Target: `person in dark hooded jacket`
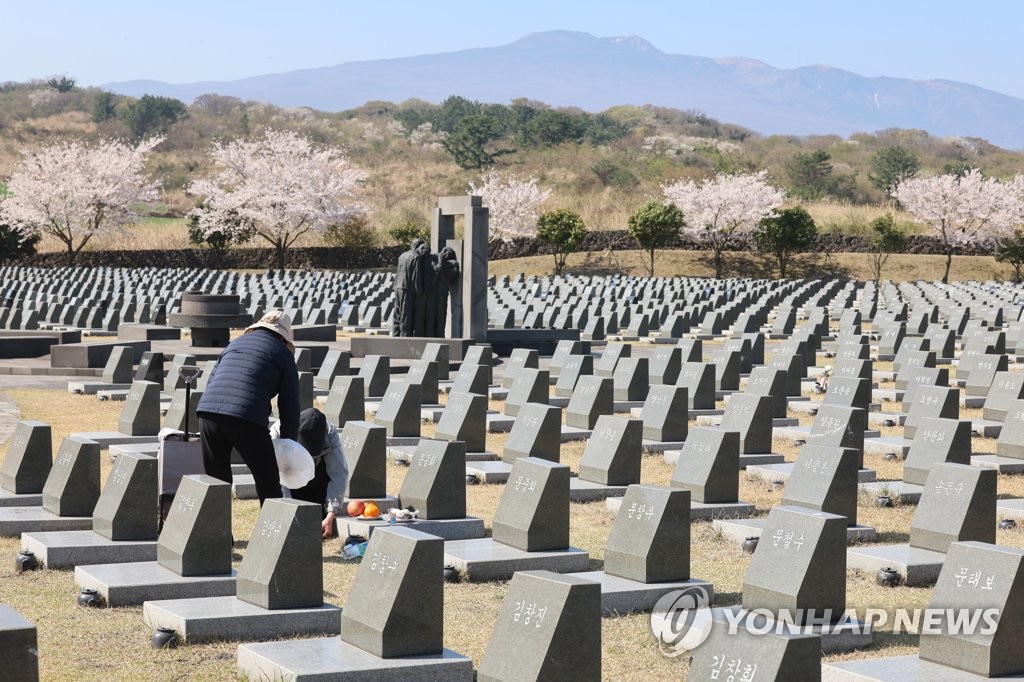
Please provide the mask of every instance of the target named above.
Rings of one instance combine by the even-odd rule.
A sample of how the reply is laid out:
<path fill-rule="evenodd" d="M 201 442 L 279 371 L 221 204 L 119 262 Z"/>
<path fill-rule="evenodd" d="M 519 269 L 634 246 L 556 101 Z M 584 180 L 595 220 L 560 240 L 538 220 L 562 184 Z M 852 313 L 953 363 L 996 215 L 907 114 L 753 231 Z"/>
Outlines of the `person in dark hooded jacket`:
<path fill-rule="evenodd" d="M 197 405 L 205 469 L 207 474 L 228 483 L 232 483 L 231 452 L 236 449 L 253 475 L 261 506 L 266 498 L 278 498 L 282 496 L 279 470 L 269 428 L 272 398 L 277 397 L 281 437 L 297 440 L 299 428 L 299 397 L 298 374 L 294 358 L 294 344 L 290 318 L 279 309 L 266 314 L 224 349 Z"/>

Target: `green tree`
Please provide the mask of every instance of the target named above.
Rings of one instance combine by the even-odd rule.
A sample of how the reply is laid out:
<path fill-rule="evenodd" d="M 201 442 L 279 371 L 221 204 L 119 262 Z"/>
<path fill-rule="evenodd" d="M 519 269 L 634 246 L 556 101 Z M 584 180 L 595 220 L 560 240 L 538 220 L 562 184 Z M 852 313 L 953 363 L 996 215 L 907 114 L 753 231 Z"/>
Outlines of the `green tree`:
<path fill-rule="evenodd" d="M 1019 284 L 1022 280 L 1022 268 L 1024 268 L 1024 233 L 1017 231 L 1012 238 L 1005 239 L 1000 242 L 996 252 L 995 258 L 997 262 L 1010 264 L 1014 271 L 1014 282 Z"/>
<path fill-rule="evenodd" d="M 129 102 L 121 108 L 120 117 L 136 137 L 141 138 L 166 132 L 169 127 L 189 114 L 184 103 L 176 99 L 157 96 L 145 95 L 137 100 Z"/>
<path fill-rule="evenodd" d="M 99 91 L 96 96 L 94 101 L 92 113 L 92 121 L 96 123 L 101 123 L 116 117 L 115 95 L 107 91 Z"/>
<path fill-rule="evenodd" d="M 872 231 L 873 263 L 874 277 L 876 284 L 880 281 L 882 269 L 891 254 L 902 252 L 906 249 L 906 235 L 897 225 L 892 214 L 888 213 L 873 220 L 869 225 Z"/>
<path fill-rule="evenodd" d="M 569 113 L 552 110 L 543 110 L 534 115 L 526 125 L 522 135 L 522 142 L 527 145 L 537 147 L 553 146 L 567 142 L 578 142 L 582 139 L 586 130 L 586 123 L 583 118 Z"/>
<path fill-rule="evenodd" d="M 488 145 L 500 138 L 500 132 L 494 119 L 481 115 L 473 115 L 465 118 L 460 122 L 454 132 L 449 135 L 443 142 L 443 146 L 461 168 L 468 170 L 480 169 L 494 163 L 495 157 L 513 151 L 505 149 L 488 150 Z"/>
<path fill-rule="evenodd" d="M 629 217 L 627 227 L 629 234 L 648 255 L 647 268 L 650 276 L 654 277 L 656 249 L 665 247 L 678 237 L 681 229 L 685 224 L 683 213 L 672 203 L 667 204 L 652 200 L 640 208 Z"/>
<path fill-rule="evenodd" d="M 552 246 L 556 276 L 560 275 L 565 267 L 567 256 L 578 248 L 584 242 L 587 232 L 583 218 L 575 211 L 568 209 L 558 209 L 542 213 L 537 219 L 537 240 Z"/>
<path fill-rule="evenodd" d="M 821 149 L 808 152 L 798 152 L 786 162 L 784 168 L 794 194 L 805 200 L 817 200 L 828 194 L 832 180 L 833 167 L 830 153 Z"/>
<path fill-rule="evenodd" d="M 65 75 L 61 75 L 57 76 L 53 76 L 47 79 L 47 85 L 61 93 L 65 93 L 71 91 L 75 86 L 76 80 Z"/>
<path fill-rule="evenodd" d="M 803 251 L 813 246 L 817 233 L 815 222 L 808 212 L 800 206 L 778 210 L 776 214 L 761 220 L 753 232 L 754 241 L 760 251 L 774 254 L 778 262 L 780 278 L 786 278 L 786 268 L 794 253 Z"/>
<path fill-rule="evenodd" d="M 474 116 L 479 116 L 483 114 L 482 107 L 479 102 L 472 101 L 462 97 L 453 95 L 445 99 L 437 110 L 433 114 L 432 121 L 434 129 L 441 132 L 454 133 L 465 119 Z"/>
<path fill-rule="evenodd" d="M 409 246 L 414 239 L 421 239 L 429 243 L 430 235 L 430 229 L 413 219 L 409 219 L 388 229 L 387 233 L 390 238 L 400 245 Z"/>
<path fill-rule="evenodd" d="M 894 197 L 897 188 L 902 182 L 915 176 L 920 168 L 919 158 L 910 150 L 898 145 L 884 148 L 875 153 L 871 160 L 868 178 L 874 187 L 883 192 L 890 198 Z"/>

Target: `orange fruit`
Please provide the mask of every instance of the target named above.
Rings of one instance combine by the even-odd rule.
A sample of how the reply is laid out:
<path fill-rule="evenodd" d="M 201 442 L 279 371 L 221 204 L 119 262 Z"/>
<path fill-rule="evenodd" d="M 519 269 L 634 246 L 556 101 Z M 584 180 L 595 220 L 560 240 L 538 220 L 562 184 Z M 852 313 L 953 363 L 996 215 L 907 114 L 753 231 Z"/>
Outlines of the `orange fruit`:
<path fill-rule="evenodd" d="M 366 502 L 363 509 L 363 516 L 367 517 L 374 518 L 380 517 L 381 513 L 379 508 L 376 503 L 372 502 Z"/>

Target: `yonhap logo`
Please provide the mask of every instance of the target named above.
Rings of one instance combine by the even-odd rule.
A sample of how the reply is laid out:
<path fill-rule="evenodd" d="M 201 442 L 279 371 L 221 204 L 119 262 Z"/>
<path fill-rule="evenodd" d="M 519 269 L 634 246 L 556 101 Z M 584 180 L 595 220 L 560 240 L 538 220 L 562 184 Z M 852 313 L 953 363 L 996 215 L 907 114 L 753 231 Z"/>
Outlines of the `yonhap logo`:
<path fill-rule="evenodd" d="M 680 590 L 675 590 L 664 595 L 658 600 L 651 614 L 651 630 L 659 644 L 662 654 L 668 657 L 678 657 L 694 649 L 707 639 L 711 630 L 710 595 L 704 587 L 698 585 Z"/>

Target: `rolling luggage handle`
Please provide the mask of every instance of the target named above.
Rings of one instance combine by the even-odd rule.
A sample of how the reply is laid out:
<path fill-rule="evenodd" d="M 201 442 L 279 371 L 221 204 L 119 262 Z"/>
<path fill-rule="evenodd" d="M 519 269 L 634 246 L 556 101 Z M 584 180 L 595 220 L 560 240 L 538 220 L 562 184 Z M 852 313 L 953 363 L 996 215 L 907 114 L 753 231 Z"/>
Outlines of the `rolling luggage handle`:
<path fill-rule="evenodd" d="M 185 383 L 185 411 L 183 432 L 171 432 L 160 443 L 158 454 L 158 502 L 159 528 L 162 529 L 183 475 L 204 474 L 201 445 L 198 441 L 199 433 L 190 433 L 191 391 L 202 373 L 202 369 L 194 365 L 184 365 L 179 368 L 179 376 Z M 193 435 L 197 440 L 192 440 Z"/>
<path fill-rule="evenodd" d="M 188 442 L 193 435 L 198 436 L 198 434 L 191 434 L 189 420 L 191 409 L 191 391 L 202 374 L 202 369 L 194 365 L 183 365 L 179 367 L 179 375 L 185 383 L 185 408 L 183 441 Z"/>

